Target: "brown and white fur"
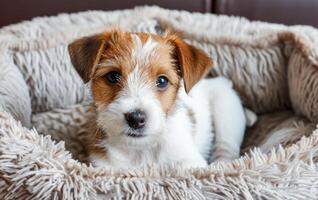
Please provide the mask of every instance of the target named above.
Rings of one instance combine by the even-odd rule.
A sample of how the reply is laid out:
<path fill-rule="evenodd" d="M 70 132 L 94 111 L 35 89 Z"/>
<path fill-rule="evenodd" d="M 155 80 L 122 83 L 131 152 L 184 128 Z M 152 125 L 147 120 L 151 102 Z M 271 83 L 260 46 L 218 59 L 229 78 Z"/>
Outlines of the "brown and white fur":
<path fill-rule="evenodd" d="M 79 39 L 69 45 L 69 51 L 72 63 L 85 83 L 91 81 L 91 89 L 95 107 L 96 115 L 88 141 L 90 158 L 93 165 L 103 167 L 113 167 L 120 168 L 137 167 L 150 164 L 180 163 L 186 166 L 205 166 L 210 155 L 213 138 L 213 132 L 215 132 L 214 159 L 230 159 L 238 157 L 246 123 L 244 111 L 240 101 L 232 88 L 231 82 L 224 78 L 202 79 L 211 65 L 211 59 L 202 51 L 188 44 L 174 34 L 168 33 L 161 36 L 143 33 L 132 33 L 115 30 L 96 35 Z M 129 125 L 126 115 L 137 110 L 141 112 L 144 120 L 137 123 L 141 128 L 133 128 Z M 168 83 L 165 88 L 158 88 L 158 77 L 166 77 Z M 117 73 L 116 83 L 110 82 Z"/>

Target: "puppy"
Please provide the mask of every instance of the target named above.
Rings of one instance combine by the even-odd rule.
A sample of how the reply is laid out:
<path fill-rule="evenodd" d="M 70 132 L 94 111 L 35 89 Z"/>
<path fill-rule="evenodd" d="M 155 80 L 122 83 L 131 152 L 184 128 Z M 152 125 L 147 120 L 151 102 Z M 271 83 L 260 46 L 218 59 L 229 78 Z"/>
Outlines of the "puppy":
<path fill-rule="evenodd" d="M 136 167 L 151 164 L 179 163 L 185 166 L 205 166 L 210 157 L 213 140 L 215 137 L 212 160 L 228 160 L 238 157 L 246 123 L 244 111 L 239 98 L 233 90 L 231 82 L 224 78 L 202 79 L 211 65 L 211 59 L 202 51 L 188 44 L 175 34 L 167 33 L 161 36 L 143 33 L 120 32 L 118 29 L 104 33 L 79 39 L 70 44 L 68 48 L 72 63 L 85 83 L 90 81 L 96 116 L 92 123 L 92 129 L 87 141 L 88 142 L 90 159 L 94 166 L 123 168 Z"/>

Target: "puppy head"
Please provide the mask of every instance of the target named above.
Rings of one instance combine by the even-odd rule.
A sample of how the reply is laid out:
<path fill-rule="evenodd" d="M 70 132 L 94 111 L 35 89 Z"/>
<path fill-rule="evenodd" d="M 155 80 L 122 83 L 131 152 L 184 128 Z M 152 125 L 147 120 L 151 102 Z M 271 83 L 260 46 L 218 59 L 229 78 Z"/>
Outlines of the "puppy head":
<path fill-rule="evenodd" d="M 183 80 L 186 92 L 189 92 L 192 87 L 203 77 L 208 68 L 211 64 L 211 60 L 200 50 L 192 46 L 187 44 L 176 35 L 172 34 L 167 34 L 164 36 L 153 35 L 144 33 L 137 33 L 121 32 L 116 30 L 92 36 L 79 39 L 70 44 L 68 48 L 72 62 L 77 71 L 85 83 L 91 80 L 91 86 L 93 99 L 97 108 L 98 118 L 98 124 L 107 134 L 108 140 L 119 142 L 134 143 L 143 141 L 158 137 L 162 132 L 165 126 L 167 115 L 174 105 L 181 80 Z"/>

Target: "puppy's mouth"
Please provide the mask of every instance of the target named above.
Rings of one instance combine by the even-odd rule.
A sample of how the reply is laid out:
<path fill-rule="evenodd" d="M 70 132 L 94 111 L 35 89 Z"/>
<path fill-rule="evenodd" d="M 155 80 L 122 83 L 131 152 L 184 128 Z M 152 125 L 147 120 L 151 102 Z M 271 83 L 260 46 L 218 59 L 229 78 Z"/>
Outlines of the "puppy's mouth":
<path fill-rule="evenodd" d="M 141 133 L 138 131 L 129 131 L 124 134 L 127 136 L 133 138 L 142 138 L 146 136 L 145 134 Z"/>
<path fill-rule="evenodd" d="M 130 133 L 126 135 L 133 138 L 141 138 L 146 136 L 142 134 L 138 134 Z"/>

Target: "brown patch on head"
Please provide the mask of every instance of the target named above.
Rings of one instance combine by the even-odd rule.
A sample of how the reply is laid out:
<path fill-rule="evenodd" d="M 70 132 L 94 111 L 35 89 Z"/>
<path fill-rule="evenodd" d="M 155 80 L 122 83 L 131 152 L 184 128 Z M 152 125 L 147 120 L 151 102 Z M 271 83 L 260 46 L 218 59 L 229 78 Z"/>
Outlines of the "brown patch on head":
<path fill-rule="evenodd" d="M 193 46 L 188 44 L 181 39 L 178 35 L 174 34 L 167 33 L 166 39 L 168 43 L 170 43 L 173 47 L 173 56 L 177 62 L 178 68 L 180 69 L 182 77 L 184 81 L 185 90 L 186 90 L 187 94 L 191 89 L 200 79 L 204 77 L 212 63 L 212 60 L 201 50 Z"/>
<path fill-rule="evenodd" d="M 170 54 L 171 50 L 171 47 L 167 47 L 167 44 L 166 47 L 161 48 L 157 50 L 157 52 L 159 56 L 156 58 L 152 60 L 150 70 L 149 68 L 148 74 L 150 80 L 154 83 L 156 82 L 159 76 L 165 76 L 169 81 L 168 87 L 164 90 L 163 91 L 159 90 L 156 91 L 156 94 L 161 104 L 163 110 L 167 113 L 170 111 L 176 99 L 177 94 L 179 87 L 180 77 L 178 73 L 178 71 Z"/>
<path fill-rule="evenodd" d="M 104 77 L 102 76 L 103 77 L 98 77 L 92 80 L 92 84 L 91 87 L 93 98 L 96 103 L 105 103 L 107 104 L 113 101 L 116 97 L 118 93 L 121 89 L 120 85 L 116 85 L 112 86 L 107 84 Z"/>
<path fill-rule="evenodd" d="M 191 88 L 206 72 L 211 61 L 203 52 L 187 44 L 175 35 L 168 35 L 164 37 L 143 33 L 131 33 L 116 31 L 112 31 L 97 35 L 83 38 L 76 41 L 69 45 L 69 50 L 72 62 L 78 72 L 85 82 L 91 79 L 93 99 L 98 103 L 108 104 L 115 99 L 120 91 L 127 87 L 127 80 L 129 76 L 138 65 L 139 74 L 154 89 L 163 109 L 166 113 L 171 109 L 174 104 L 179 86 L 180 75 L 183 77 L 187 93 Z M 117 84 L 113 85 L 108 84 L 105 80 L 105 75 L 111 71 L 115 71 L 119 73 L 121 77 Z M 158 90 L 156 87 L 156 82 L 159 76 L 165 76 L 169 81 L 169 86 L 164 90 Z"/>
<path fill-rule="evenodd" d="M 94 73 L 95 67 L 97 63 L 96 62 L 98 61 L 103 49 L 106 39 L 107 41 L 111 33 L 105 33 L 103 34 L 95 35 L 88 37 L 84 37 L 77 40 L 68 45 L 68 49 L 71 60 L 72 63 L 75 68 L 85 83 L 89 81 L 91 79 L 91 75 Z"/>
<path fill-rule="evenodd" d="M 122 90 L 126 83 L 127 76 L 132 69 L 131 65 L 129 65 L 131 42 L 130 38 L 124 33 L 116 31 L 110 33 L 110 35 L 103 48 L 99 60 L 97 64 L 96 70 L 92 76 L 92 81 L 91 85 L 93 98 L 95 102 L 99 102 L 108 104 L 114 100 L 119 92 Z M 121 76 L 121 77 L 118 83 L 113 85 L 107 83 L 105 79 L 106 74 L 113 71 L 118 72 Z"/>
<path fill-rule="evenodd" d="M 171 45 L 167 44 L 163 38 L 159 36 L 142 33 L 128 33 L 117 31 L 113 31 L 99 35 L 84 38 L 76 41 L 69 45 L 69 49 L 72 62 L 75 67 L 85 82 L 91 79 L 92 93 L 95 102 L 100 102 L 108 104 L 114 100 L 119 92 L 126 86 L 129 74 L 134 70 L 136 66 L 139 66 L 139 72 L 155 89 L 157 77 L 162 75 L 168 78 L 170 85 L 165 91 L 155 91 L 165 112 L 169 111 L 174 103 L 179 85 L 179 77 L 171 55 L 172 49 Z M 117 85 L 109 85 L 105 80 L 105 75 L 112 71 L 116 71 L 121 74 L 121 78 Z M 148 49 L 143 49 L 148 41 Z M 156 44 L 149 45 L 149 40 Z"/>
<path fill-rule="evenodd" d="M 144 45 L 150 37 L 153 41 L 157 43 L 157 46 L 155 50 L 155 53 L 149 61 L 148 66 L 142 69 L 142 73 L 147 74 L 147 77 L 150 82 L 155 84 L 159 76 L 165 76 L 169 80 L 169 84 L 166 90 L 156 90 L 156 94 L 161 104 L 162 108 L 165 113 L 169 112 L 174 104 L 177 94 L 179 87 L 180 76 L 179 76 L 177 67 L 175 66 L 175 62 L 171 55 L 173 49 L 171 45 L 166 42 L 165 38 L 157 35 L 153 35 L 142 33 L 136 33 L 143 43 Z"/>

